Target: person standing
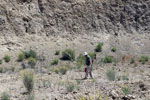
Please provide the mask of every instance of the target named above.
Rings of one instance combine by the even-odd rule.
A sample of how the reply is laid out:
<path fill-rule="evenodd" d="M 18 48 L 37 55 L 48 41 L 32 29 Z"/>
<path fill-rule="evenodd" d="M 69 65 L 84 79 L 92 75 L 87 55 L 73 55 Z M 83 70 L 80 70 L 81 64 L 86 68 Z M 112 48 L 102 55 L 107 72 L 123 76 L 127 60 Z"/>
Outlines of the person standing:
<path fill-rule="evenodd" d="M 88 78 L 88 74 L 90 74 L 90 76 L 93 80 L 92 69 L 92 60 L 90 56 L 89 56 L 87 52 L 84 52 L 84 55 L 86 59 L 85 58 L 86 65 L 85 72 L 85 76 L 84 80 Z"/>

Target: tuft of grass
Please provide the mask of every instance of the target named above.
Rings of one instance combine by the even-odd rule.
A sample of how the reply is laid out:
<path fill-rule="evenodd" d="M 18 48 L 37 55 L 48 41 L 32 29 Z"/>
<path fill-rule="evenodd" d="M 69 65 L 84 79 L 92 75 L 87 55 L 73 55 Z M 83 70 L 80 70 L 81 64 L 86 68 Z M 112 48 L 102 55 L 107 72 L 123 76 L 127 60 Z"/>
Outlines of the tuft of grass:
<path fill-rule="evenodd" d="M 3 63 L 1 59 L 0 62 L 1 65 Z"/>
<path fill-rule="evenodd" d="M 95 52 L 91 52 L 87 54 L 92 58 L 90 59 L 94 59 L 92 60 L 96 59 L 96 53 Z"/>
<path fill-rule="evenodd" d="M 66 88 L 68 92 L 72 92 L 75 88 L 75 84 L 70 82 L 68 82 L 68 85 L 67 83 Z"/>
<path fill-rule="evenodd" d="M 3 92 L 1 95 L 1 100 L 10 100 L 10 96 L 7 92 Z"/>
<path fill-rule="evenodd" d="M 11 58 L 10 60 L 10 56 L 6 55 L 5 56 L 4 58 L 5 62 L 10 62 Z"/>
<path fill-rule="evenodd" d="M 29 94 L 33 91 L 34 87 L 34 73 L 31 71 L 25 71 L 24 70 L 23 75 L 22 79 L 23 77 L 23 82 L 25 87 L 27 90 L 27 91 Z"/>
<path fill-rule="evenodd" d="M 3 73 L 3 67 L 0 67 L 0 73 Z"/>
<path fill-rule="evenodd" d="M 57 65 L 59 61 L 58 59 L 54 59 L 51 63 L 51 65 Z"/>
<path fill-rule="evenodd" d="M 11 67 L 11 71 L 14 72 L 15 71 L 15 67 Z"/>
<path fill-rule="evenodd" d="M 59 70 L 62 75 L 65 75 L 68 70 L 69 69 L 65 66 L 62 66 L 62 68 L 61 66 Z"/>
<path fill-rule="evenodd" d="M 144 63 L 148 62 L 149 58 L 148 56 L 141 56 L 140 62 L 143 64 L 146 64 Z"/>
<path fill-rule="evenodd" d="M 59 55 L 60 54 L 60 50 L 57 50 L 55 53 L 55 55 Z"/>
<path fill-rule="evenodd" d="M 75 59 L 75 51 L 71 49 L 66 49 L 66 50 L 62 52 L 62 60 L 67 60 L 74 61 Z"/>
<path fill-rule="evenodd" d="M 132 58 L 131 57 L 130 64 L 134 64 L 135 62 L 135 60 L 136 59 Z"/>
<path fill-rule="evenodd" d="M 112 63 L 113 61 L 113 56 L 106 56 L 104 59 L 104 63 Z"/>
<path fill-rule="evenodd" d="M 109 69 L 109 71 L 108 69 L 106 73 L 108 80 L 113 81 L 117 80 L 116 79 L 116 73 L 113 69 Z"/>
<path fill-rule="evenodd" d="M 112 52 L 116 52 L 116 48 L 114 46 L 111 50 Z"/>
<path fill-rule="evenodd" d="M 25 58 L 25 54 L 24 53 L 20 53 L 18 56 L 18 62 L 20 62 L 24 60 Z"/>
<path fill-rule="evenodd" d="M 126 86 L 124 86 L 121 88 L 124 94 L 126 95 L 130 94 L 130 88 Z"/>
<path fill-rule="evenodd" d="M 128 81 L 130 79 L 125 75 L 123 75 L 122 78 L 122 80 L 124 80 Z"/>
<path fill-rule="evenodd" d="M 77 64 L 80 65 L 84 65 L 85 63 L 85 56 L 84 56 L 81 54 L 80 53 L 77 59 Z"/>
<path fill-rule="evenodd" d="M 99 43 L 98 43 L 95 49 L 96 52 L 101 52 L 102 50 L 103 43 L 101 42 Z"/>
<path fill-rule="evenodd" d="M 29 99 L 27 100 L 34 100 L 35 98 L 34 93 L 30 93 L 27 98 Z"/>
<path fill-rule="evenodd" d="M 37 62 L 37 60 L 35 58 L 31 57 L 28 59 L 28 64 L 33 68 L 34 68 Z"/>

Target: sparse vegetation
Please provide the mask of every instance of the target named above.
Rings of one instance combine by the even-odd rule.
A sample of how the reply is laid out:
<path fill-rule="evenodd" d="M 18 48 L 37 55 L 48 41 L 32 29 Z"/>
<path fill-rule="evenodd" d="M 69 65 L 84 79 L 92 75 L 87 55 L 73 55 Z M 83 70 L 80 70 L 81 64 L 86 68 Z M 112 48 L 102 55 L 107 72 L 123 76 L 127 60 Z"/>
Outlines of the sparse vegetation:
<path fill-rule="evenodd" d="M 114 46 L 111 50 L 112 52 L 116 52 L 116 48 Z"/>
<path fill-rule="evenodd" d="M 81 54 L 80 54 L 77 59 L 77 64 L 80 65 L 84 65 L 85 63 L 85 57 Z"/>
<path fill-rule="evenodd" d="M 34 68 L 37 62 L 37 60 L 35 58 L 31 57 L 28 59 L 28 64 L 33 68 Z"/>
<path fill-rule="evenodd" d="M 67 86 L 66 84 L 66 88 L 68 92 L 72 92 L 75 88 L 75 84 L 71 82 L 68 82 Z"/>
<path fill-rule="evenodd" d="M 5 56 L 4 58 L 5 62 L 10 62 L 10 56 L 6 55 Z"/>
<path fill-rule="evenodd" d="M 51 65 L 57 65 L 59 61 L 58 59 L 54 59 L 51 63 Z"/>
<path fill-rule="evenodd" d="M 3 92 L 1 95 L 1 100 L 10 100 L 10 96 L 7 92 Z"/>
<path fill-rule="evenodd" d="M 75 59 L 75 51 L 71 49 L 66 49 L 66 50 L 62 52 L 62 60 L 69 60 L 74 61 Z"/>
<path fill-rule="evenodd" d="M 130 88 L 128 86 L 124 86 L 123 85 L 122 90 L 125 95 L 128 95 L 130 92 Z"/>
<path fill-rule="evenodd" d="M 66 73 L 68 70 L 69 69 L 65 66 L 61 66 L 59 70 L 62 75 L 66 74 Z"/>
<path fill-rule="evenodd" d="M 113 57 L 111 56 L 106 56 L 104 59 L 104 63 L 112 63 L 113 61 Z"/>
<path fill-rule="evenodd" d="M 15 67 L 11 67 L 11 71 L 14 72 L 15 71 Z"/>
<path fill-rule="evenodd" d="M 34 93 L 30 93 L 28 96 L 28 100 L 34 100 L 35 98 Z"/>
<path fill-rule="evenodd" d="M 1 59 L 0 62 L 1 65 L 3 63 Z"/>
<path fill-rule="evenodd" d="M 109 71 L 108 69 L 106 73 L 108 80 L 113 81 L 116 79 L 116 73 L 113 69 L 109 69 Z"/>
<path fill-rule="evenodd" d="M 98 43 L 95 49 L 96 52 L 101 52 L 102 50 L 103 43 L 101 42 L 99 43 Z"/>
<path fill-rule="evenodd" d="M 94 60 L 95 58 L 96 60 L 96 53 L 95 52 L 91 52 L 87 54 Z"/>
<path fill-rule="evenodd" d="M 140 62 L 143 64 L 145 64 L 149 59 L 149 57 L 147 56 L 141 56 Z"/>
<path fill-rule="evenodd" d="M 125 75 L 123 75 L 122 78 L 122 80 L 124 80 L 128 81 L 130 79 Z"/>
<path fill-rule="evenodd" d="M 18 56 L 18 62 L 20 62 L 24 60 L 25 58 L 25 57 L 24 53 L 20 53 Z"/>
<path fill-rule="evenodd" d="M 3 67 L 0 67 L 0 73 L 3 73 Z"/>
<path fill-rule="evenodd" d="M 60 50 L 57 50 L 55 53 L 55 55 L 59 55 L 60 54 Z"/>
<path fill-rule="evenodd" d="M 33 91 L 34 87 L 34 73 L 31 71 L 24 71 L 23 74 L 23 81 L 24 85 L 27 90 L 27 91 L 29 94 Z"/>
<path fill-rule="evenodd" d="M 132 58 L 131 57 L 130 64 L 134 64 L 135 62 L 135 60 L 136 59 Z"/>

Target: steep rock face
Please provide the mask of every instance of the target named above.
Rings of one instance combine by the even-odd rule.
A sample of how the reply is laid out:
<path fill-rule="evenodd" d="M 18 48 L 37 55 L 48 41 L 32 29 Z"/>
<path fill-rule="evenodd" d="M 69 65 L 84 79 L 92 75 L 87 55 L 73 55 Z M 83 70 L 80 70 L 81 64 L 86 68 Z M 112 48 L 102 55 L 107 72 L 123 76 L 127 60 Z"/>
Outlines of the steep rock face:
<path fill-rule="evenodd" d="M 126 35 L 131 34 L 150 34 L 150 0 L 1 0 L 0 5 L 0 42 L 6 44 L 10 41 L 16 39 L 16 37 L 20 39 L 21 38 L 27 35 L 46 36 L 57 35 L 61 35 L 65 33 L 68 34 L 90 34 L 94 33 L 101 34 L 108 34 L 118 36 Z"/>

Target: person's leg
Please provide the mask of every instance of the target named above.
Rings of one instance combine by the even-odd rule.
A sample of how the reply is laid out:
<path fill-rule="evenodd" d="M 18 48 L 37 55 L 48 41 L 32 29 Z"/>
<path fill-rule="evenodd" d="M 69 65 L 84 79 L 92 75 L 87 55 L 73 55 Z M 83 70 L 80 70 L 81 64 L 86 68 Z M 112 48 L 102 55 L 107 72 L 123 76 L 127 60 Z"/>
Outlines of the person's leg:
<path fill-rule="evenodd" d="M 89 66 L 87 66 L 86 75 L 85 73 L 85 78 L 83 79 L 87 79 L 89 71 Z"/>
<path fill-rule="evenodd" d="M 92 71 L 92 67 L 90 67 L 89 73 L 91 78 L 93 79 Z"/>

